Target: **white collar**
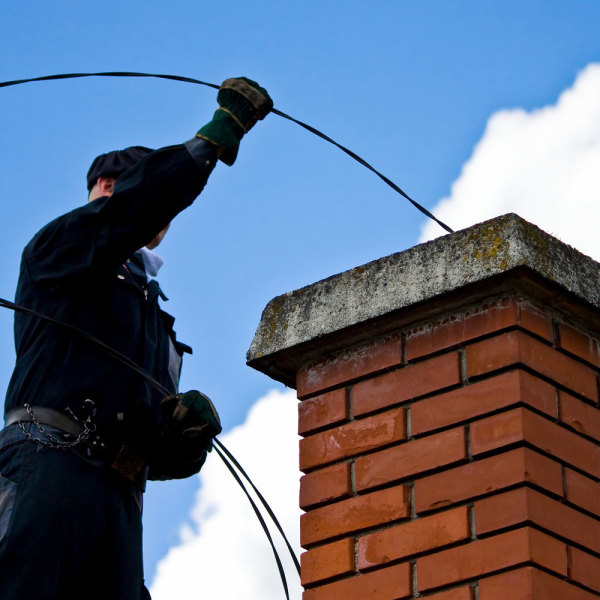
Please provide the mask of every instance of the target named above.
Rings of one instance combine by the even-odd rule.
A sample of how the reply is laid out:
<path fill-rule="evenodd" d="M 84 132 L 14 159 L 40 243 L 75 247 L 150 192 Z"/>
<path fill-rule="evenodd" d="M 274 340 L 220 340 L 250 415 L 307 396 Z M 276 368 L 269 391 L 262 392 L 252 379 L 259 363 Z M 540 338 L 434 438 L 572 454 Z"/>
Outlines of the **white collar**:
<path fill-rule="evenodd" d="M 145 247 L 141 247 L 138 251 L 141 255 L 143 260 L 146 273 L 148 280 L 155 278 L 157 276 L 158 272 L 165 262 L 163 258 L 159 255 Z"/>

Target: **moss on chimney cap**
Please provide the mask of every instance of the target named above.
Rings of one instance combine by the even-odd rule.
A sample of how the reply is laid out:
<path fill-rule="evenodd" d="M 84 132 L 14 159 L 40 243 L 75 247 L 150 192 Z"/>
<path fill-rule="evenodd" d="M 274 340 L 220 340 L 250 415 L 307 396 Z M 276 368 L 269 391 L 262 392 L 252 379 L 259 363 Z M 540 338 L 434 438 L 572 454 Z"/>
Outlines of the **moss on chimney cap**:
<path fill-rule="evenodd" d="M 600 264 L 553 237 L 515 214 L 508 214 L 369 263 L 275 298 L 265 308 L 247 356 L 248 364 L 287 384 L 293 385 L 291 356 L 299 357 L 304 349 L 328 346 L 329 342 L 345 332 L 345 337 L 359 339 L 358 329 L 375 331 L 378 323 L 412 307 L 482 285 L 507 274 L 527 272 L 566 291 L 596 308 L 600 308 Z"/>

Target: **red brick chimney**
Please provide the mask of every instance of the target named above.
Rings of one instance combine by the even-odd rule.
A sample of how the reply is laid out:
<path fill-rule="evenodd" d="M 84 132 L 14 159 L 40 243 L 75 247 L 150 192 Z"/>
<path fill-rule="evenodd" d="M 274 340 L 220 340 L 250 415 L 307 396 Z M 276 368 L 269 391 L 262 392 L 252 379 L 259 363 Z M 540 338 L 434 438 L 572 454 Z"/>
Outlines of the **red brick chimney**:
<path fill-rule="evenodd" d="M 598 388 L 600 321 L 600 265 L 514 215 L 508 215 L 341 274 L 274 299 L 267 305 L 248 356 L 250 365 L 298 390 L 301 471 L 301 542 L 306 551 L 301 558 L 304 600 L 395 600 L 414 597 L 437 600 L 589 600 L 600 597 L 600 418 Z"/>

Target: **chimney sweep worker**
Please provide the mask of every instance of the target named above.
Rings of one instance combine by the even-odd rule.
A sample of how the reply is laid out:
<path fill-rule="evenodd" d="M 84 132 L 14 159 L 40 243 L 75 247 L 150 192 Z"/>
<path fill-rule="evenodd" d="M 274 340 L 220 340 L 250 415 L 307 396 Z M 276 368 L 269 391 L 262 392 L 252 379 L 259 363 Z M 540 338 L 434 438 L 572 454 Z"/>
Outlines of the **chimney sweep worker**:
<path fill-rule="evenodd" d="M 247 78 L 226 79 L 216 96 L 219 106 L 212 119 L 187 143 L 154 150 L 137 146 L 99 156 L 93 161 L 87 176 L 90 202 L 52 221 L 34 236 L 23 251 L 15 302 L 86 331 L 137 363 L 173 394 L 165 398 L 132 370 L 112 358 L 100 347 L 54 324 L 18 312 L 15 316 L 16 365 L 6 394 L 5 427 L 0 433 L 0 597 L 4 600 L 148 600 L 150 596 L 143 582 L 141 508 L 146 479 L 161 480 L 191 476 L 199 471 L 221 426 L 212 402 L 198 391 L 177 393 L 182 354 L 192 350 L 177 340 L 173 327 L 174 319 L 160 308 L 158 299 L 167 300 L 155 278 L 162 261 L 152 250 L 160 243 L 174 217 L 191 204 L 202 191 L 218 159 L 228 165 L 234 164 L 242 136 L 274 107 L 265 89 Z"/>

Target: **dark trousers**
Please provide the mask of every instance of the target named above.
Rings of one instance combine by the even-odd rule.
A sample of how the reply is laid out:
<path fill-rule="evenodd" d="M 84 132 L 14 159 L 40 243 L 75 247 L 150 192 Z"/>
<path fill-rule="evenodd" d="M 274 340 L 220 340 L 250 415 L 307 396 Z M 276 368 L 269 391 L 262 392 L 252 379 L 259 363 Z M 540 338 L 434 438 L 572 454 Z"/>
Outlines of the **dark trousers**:
<path fill-rule="evenodd" d="M 70 451 L 51 449 L 26 439 L 16 423 L 0 432 L 0 599 L 5 600 L 140 600 L 150 598 L 143 582 L 141 504 L 142 493 L 130 483 L 116 474 L 90 464 Z M 28 430 L 35 426 L 27 423 Z"/>

